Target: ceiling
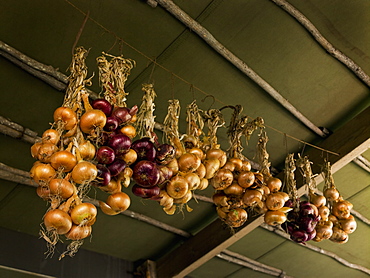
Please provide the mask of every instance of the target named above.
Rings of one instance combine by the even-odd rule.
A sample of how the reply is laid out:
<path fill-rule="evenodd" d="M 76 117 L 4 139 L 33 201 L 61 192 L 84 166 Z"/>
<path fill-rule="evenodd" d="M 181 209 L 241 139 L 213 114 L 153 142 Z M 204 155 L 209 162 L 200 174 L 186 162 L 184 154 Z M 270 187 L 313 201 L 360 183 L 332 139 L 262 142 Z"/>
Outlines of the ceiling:
<path fill-rule="evenodd" d="M 26 56 L 16 55 L 16 60 L 9 58 L 3 43 L 25 55 L 67 76 L 74 44 L 90 50 L 86 61 L 90 75 L 95 74 L 90 91 L 100 92 L 95 58 L 103 52 L 135 60 L 136 64 L 126 84 L 127 106 L 140 105 L 142 96 L 141 85 L 152 81 L 157 94 L 155 115 L 157 123 L 162 123 L 167 112 L 169 99 L 178 99 L 181 105 L 180 132 L 186 133 L 185 108 L 195 98 L 200 109 L 220 108 L 226 105 L 242 105 L 244 115 L 263 118 L 269 139 L 267 147 L 272 165 L 281 177 L 287 153 L 308 154 L 316 174 L 326 157 L 335 166 L 334 181 L 343 197 L 353 203 L 358 227 L 346 244 L 336 244 L 330 241 L 308 243 L 311 249 L 295 243 L 261 225 L 261 218 L 255 217 L 233 234 L 218 219 L 214 205 L 205 198 L 192 199 L 189 204 L 193 211 L 166 215 L 156 201 L 141 200 L 132 194 L 130 188 L 123 190 L 131 196 L 131 205 L 128 212 L 114 216 L 108 216 L 99 211 L 97 221 L 93 227 L 93 238 L 85 241 L 82 249 L 118 258 L 133 264 L 148 260 L 158 263 L 158 278 L 176 275 L 191 277 L 263 277 L 280 276 L 279 271 L 291 277 L 368 277 L 370 266 L 370 230 L 369 226 L 370 174 L 366 164 L 370 159 L 369 103 L 370 45 L 370 2 L 366 0 L 348 1 L 330 0 L 288 1 L 316 27 L 326 42 L 318 41 L 294 17 L 273 1 L 265 0 L 232 1 L 212 0 L 193 1 L 175 0 L 178 9 L 173 9 L 169 0 L 147 1 L 91 1 L 69 0 L 47 1 L 3 0 L 0 4 L 0 37 L 2 42 L 0 64 L 0 116 L 12 122 L 12 129 L 27 128 L 27 132 L 13 136 L 3 130 L 0 139 L 1 184 L 0 189 L 0 227 L 25 237 L 37 238 L 42 218 L 47 208 L 46 203 L 38 197 L 27 179 L 20 179 L 21 174 L 29 171 L 34 161 L 30 154 L 30 144 L 22 134 L 35 132 L 39 136 L 49 127 L 54 110 L 63 103 L 63 90 L 47 83 L 15 63 Z M 257 139 L 254 135 L 242 153 L 250 159 L 255 160 Z M 245 265 L 247 259 L 278 269 L 269 274 Z M 328 46 L 340 51 L 340 55 L 360 68 L 354 71 L 334 55 Z M 219 128 L 217 135 L 222 148 L 229 148 L 225 128 Z M 89 196 L 102 201 L 106 197 L 103 192 L 91 190 Z M 214 191 L 211 186 L 196 195 L 211 197 Z M 226 122 L 230 120 L 232 111 L 225 108 L 223 112 Z M 184 12 L 200 25 L 186 19 L 181 22 Z M 24 277 L 18 272 L 9 270 L 11 277 Z M 44 257 L 35 250 L 30 251 L 31 257 Z M 350 266 L 341 263 L 333 257 L 346 260 Z M 365 164 L 351 161 L 358 156 Z M 4 263 L 4 255 L 0 265 L 15 267 Z M 158 227 L 152 221 L 162 222 Z M 23 249 L 14 242 L 14 248 Z M 326 251 L 313 251 L 315 247 Z M 78 252 L 75 258 L 65 260 L 78 260 Z M 353 269 L 354 265 L 364 269 Z"/>

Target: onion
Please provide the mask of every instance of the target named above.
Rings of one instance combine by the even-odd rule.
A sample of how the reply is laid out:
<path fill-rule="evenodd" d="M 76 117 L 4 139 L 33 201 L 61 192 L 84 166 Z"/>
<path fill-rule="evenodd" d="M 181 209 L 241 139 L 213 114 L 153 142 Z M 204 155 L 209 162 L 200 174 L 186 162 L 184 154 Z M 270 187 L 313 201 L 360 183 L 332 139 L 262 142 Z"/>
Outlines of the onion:
<path fill-rule="evenodd" d="M 190 201 L 193 196 L 192 191 L 190 190 L 188 190 L 186 194 L 182 198 L 176 199 L 174 199 L 174 203 L 181 204 L 185 204 Z"/>
<path fill-rule="evenodd" d="M 215 158 L 219 160 L 220 162 L 220 168 L 224 166 L 227 160 L 227 156 L 225 152 L 223 150 L 219 149 L 211 149 L 206 152 L 206 159 L 213 159 Z"/>
<path fill-rule="evenodd" d="M 88 140 L 84 140 L 83 142 L 79 143 L 79 151 L 82 158 L 82 159 L 87 160 L 91 160 L 95 157 L 96 151 L 95 146 Z"/>
<path fill-rule="evenodd" d="M 207 179 L 211 179 L 220 168 L 220 161 L 216 158 L 212 158 L 214 159 L 206 159 L 203 163 L 206 169 L 206 173 L 205 178 Z"/>
<path fill-rule="evenodd" d="M 98 163 L 105 164 L 109 164 L 113 162 L 115 160 L 116 156 L 114 151 L 111 147 L 107 146 L 102 146 L 97 150 L 96 157 Z"/>
<path fill-rule="evenodd" d="M 174 146 L 173 146 L 169 144 L 163 144 L 159 146 L 158 145 L 156 152 L 156 157 L 155 159 L 157 163 L 165 165 L 175 158 L 176 151 Z"/>
<path fill-rule="evenodd" d="M 120 213 L 120 211 L 116 211 L 112 209 L 109 205 L 102 201 L 99 201 L 99 204 L 100 208 L 104 214 L 109 215 L 116 215 Z"/>
<path fill-rule="evenodd" d="M 181 155 L 178 160 L 179 170 L 183 172 L 192 172 L 197 170 L 201 163 L 201 159 L 196 155 L 192 153 L 185 153 Z"/>
<path fill-rule="evenodd" d="M 141 186 L 137 184 L 135 184 L 132 188 L 132 190 L 133 194 L 139 197 L 147 199 L 153 198 L 159 196 L 159 194 L 161 190 L 158 186 L 146 187 Z"/>
<path fill-rule="evenodd" d="M 197 189 L 198 190 L 204 190 L 208 187 L 209 183 L 209 180 L 205 178 L 201 178 L 200 180 L 200 184 Z"/>
<path fill-rule="evenodd" d="M 332 226 L 333 228 L 333 223 L 330 221 L 320 221 L 316 226 L 315 228 L 316 232 L 316 238 L 318 238 L 322 240 L 324 239 L 328 239 L 332 236 L 333 232 Z"/>
<path fill-rule="evenodd" d="M 90 226 L 86 226 L 72 225 L 72 226 L 69 232 L 65 234 L 66 238 L 67 238 L 71 240 L 80 240 L 86 238 L 91 235 L 92 231 L 92 227 Z"/>
<path fill-rule="evenodd" d="M 71 177 L 73 181 L 79 184 L 81 184 L 89 182 L 93 180 L 97 177 L 98 171 L 95 165 L 89 162 L 85 161 L 81 161 L 73 168 L 72 172 Z"/>
<path fill-rule="evenodd" d="M 58 147 L 55 144 L 51 143 L 42 143 L 38 148 L 37 155 L 37 159 L 45 163 L 49 163 L 51 159 L 51 156 L 58 151 Z"/>
<path fill-rule="evenodd" d="M 266 199 L 266 207 L 270 210 L 278 210 L 284 207 L 285 202 L 286 202 L 284 197 L 282 194 L 276 193 L 272 193 L 268 195 Z"/>
<path fill-rule="evenodd" d="M 308 233 L 302 230 L 295 230 L 290 233 L 290 238 L 294 241 L 298 243 L 302 243 L 307 241 L 309 237 Z"/>
<path fill-rule="evenodd" d="M 238 158 L 230 158 L 229 157 L 228 162 L 230 162 L 234 165 L 234 169 L 238 172 L 240 172 L 243 164 L 243 160 Z"/>
<path fill-rule="evenodd" d="M 173 177 L 172 177 L 170 181 L 168 182 L 166 186 L 166 190 L 169 196 L 175 199 L 177 199 L 181 198 L 185 196 L 189 189 L 189 186 L 187 181 L 184 177 L 177 175 Z"/>
<path fill-rule="evenodd" d="M 103 128 L 105 131 L 110 132 L 114 131 L 118 128 L 119 124 L 119 120 L 117 118 L 113 117 L 107 117 L 106 120 L 106 122 Z"/>
<path fill-rule="evenodd" d="M 223 190 L 224 193 L 228 195 L 239 196 L 243 194 L 244 192 L 244 188 L 240 186 L 237 182 L 232 182 L 228 187 Z"/>
<path fill-rule="evenodd" d="M 324 190 L 324 195 L 329 202 L 334 201 L 338 199 L 340 195 L 339 191 L 334 187 L 331 187 Z"/>
<path fill-rule="evenodd" d="M 247 189 L 244 194 L 242 199 L 244 204 L 247 206 L 251 206 L 255 205 L 262 200 L 262 194 L 258 190 L 248 189 Z"/>
<path fill-rule="evenodd" d="M 217 190 L 223 190 L 225 189 L 232 184 L 233 180 L 233 174 L 230 170 L 222 168 L 218 170 L 212 179 L 211 183 L 213 187 Z"/>
<path fill-rule="evenodd" d="M 135 150 L 131 149 L 129 149 L 128 152 L 120 156 L 120 158 L 126 162 L 128 164 L 126 165 L 130 165 L 136 162 L 137 158 L 137 154 Z"/>
<path fill-rule="evenodd" d="M 325 196 L 319 195 L 312 193 L 309 194 L 309 199 L 311 203 L 315 205 L 315 206 L 319 208 L 326 205 L 326 200 Z"/>
<path fill-rule="evenodd" d="M 56 173 L 55 169 L 49 164 L 40 163 L 39 161 L 39 163 L 35 163 L 33 167 L 32 167 L 30 171 L 30 175 L 33 180 L 40 185 L 45 185 L 49 183 L 49 181 L 55 177 Z"/>
<path fill-rule="evenodd" d="M 97 209 L 94 204 L 88 203 L 82 203 L 72 208 L 71 213 L 70 211 L 71 218 L 74 224 L 79 225 L 87 225 L 92 224 L 97 214 Z"/>
<path fill-rule="evenodd" d="M 235 168 L 235 164 L 229 161 L 228 160 L 222 168 L 225 169 L 227 169 L 231 171 L 232 172 L 234 172 Z"/>
<path fill-rule="evenodd" d="M 44 131 L 42 135 L 42 142 L 45 143 L 51 143 L 56 145 L 59 141 L 60 139 L 60 135 L 58 131 L 54 129 L 48 129 Z"/>
<path fill-rule="evenodd" d="M 105 99 L 95 99 L 94 101 L 93 99 L 91 106 L 95 109 L 101 110 L 107 117 L 111 115 L 113 108 L 109 101 L 108 101 Z"/>
<path fill-rule="evenodd" d="M 195 172 L 200 178 L 204 178 L 206 174 L 206 169 L 203 163 L 201 163 Z"/>
<path fill-rule="evenodd" d="M 266 184 L 269 188 L 271 192 L 277 192 L 281 189 L 282 183 L 282 182 L 279 178 L 273 177 L 269 177 L 271 178 L 267 179 Z"/>
<path fill-rule="evenodd" d="M 99 186 L 107 186 L 111 180 L 111 175 L 107 167 L 102 164 L 98 164 L 96 165 L 97 171 L 97 176 L 95 182 L 92 184 Z"/>
<path fill-rule="evenodd" d="M 133 175 L 132 177 L 135 182 L 142 186 L 146 187 L 150 187 L 155 185 L 159 182 L 160 176 L 160 174 L 156 164 L 150 161 L 149 161 L 144 160 L 140 161 L 134 166 L 133 171 Z"/>
<path fill-rule="evenodd" d="M 276 211 L 272 211 L 270 210 L 265 213 L 264 218 L 265 223 L 272 226 L 275 226 L 283 224 L 287 219 L 286 214 L 278 210 Z"/>
<path fill-rule="evenodd" d="M 308 216 L 304 216 L 299 218 L 299 222 L 298 224 L 300 229 L 304 230 L 305 232 L 310 233 L 315 229 L 317 222 L 313 218 Z"/>
<path fill-rule="evenodd" d="M 53 154 L 50 159 L 50 163 L 53 168 L 57 170 L 61 169 L 64 172 L 69 172 L 76 166 L 77 162 L 77 158 L 70 152 L 66 150 L 62 150 L 64 151 L 59 151 Z"/>
<path fill-rule="evenodd" d="M 173 171 L 168 167 L 164 165 L 159 165 L 156 167 L 158 167 L 160 174 L 160 178 L 158 182 L 158 185 L 162 185 L 163 184 L 170 179 L 173 175 Z"/>
<path fill-rule="evenodd" d="M 190 153 L 197 155 L 201 160 L 203 160 L 205 156 L 205 155 L 202 149 L 201 149 L 197 147 L 193 147 L 189 149 L 188 148 L 187 152 Z"/>
<path fill-rule="evenodd" d="M 38 186 L 36 190 L 37 195 L 41 198 L 45 200 L 48 200 L 51 196 L 50 188 L 47 186 Z"/>
<path fill-rule="evenodd" d="M 243 225 L 246 221 L 248 217 L 247 213 L 244 209 L 240 208 L 236 208 L 229 211 L 227 214 L 225 221 L 230 227 L 239 227 Z"/>
<path fill-rule="evenodd" d="M 164 190 L 160 190 L 160 191 L 159 195 L 160 199 L 159 201 L 161 206 L 166 207 L 172 207 L 174 202 L 174 199 L 168 195 L 168 193 Z"/>
<path fill-rule="evenodd" d="M 60 107 L 55 110 L 53 115 L 54 121 L 55 122 L 57 123 L 60 122 L 63 124 L 63 128 L 66 130 L 70 130 L 74 128 L 76 126 L 77 122 L 77 116 L 75 112 L 71 109 L 66 107 Z"/>
<path fill-rule="evenodd" d="M 347 242 L 348 240 L 348 235 L 345 231 L 340 228 L 336 226 L 334 226 L 333 229 L 333 233 L 331 237 L 328 239 L 336 243 L 342 244 Z"/>
<path fill-rule="evenodd" d="M 134 126 L 132 125 L 126 124 L 128 125 L 123 126 L 120 130 L 120 134 L 121 133 L 131 138 L 132 140 L 136 135 L 136 130 Z"/>
<path fill-rule="evenodd" d="M 130 121 L 132 117 L 130 113 L 130 109 L 126 107 L 118 107 L 114 108 L 112 113 L 111 116 L 116 118 L 119 120 L 119 124 L 123 124 L 128 122 Z"/>
<path fill-rule="evenodd" d="M 103 186 L 99 186 L 99 190 L 100 189 L 105 192 L 112 194 L 117 192 L 121 190 L 121 187 L 117 180 L 111 179 L 108 183 L 107 185 Z"/>
<path fill-rule="evenodd" d="M 242 160 L 242 163 L 240 171 L 251 171 L 251 163 L 247 160 Z"/>
<path fill-rule="evenodd" d="M 332 214 L 339 218 L 340 219 L 347 219 L 349 216 L 350 218 L 350 212 L 353 207 L 352 203 L 346 200 L 342 200 L 340 201 L 334 202 L 332 208 Z"/>
<path fill-rule="evenodd" d="M 172 170 L 174 176 L 175 175 L 178 173 L 179 169 L 178 162 L 176 158 L 175 158 L 166 165 L 168 168 Z"/>
<path fill-rule="evenodd" d="M 108 196 L 106 203 L 115 211 L 123 212 L 124 211 L 128 209 L 131 203 L 131 199 L 130 198 L 126 193 L 122 192 L 118 192 Z"/>
<path fill-rule="evenodd" d="M 54 210 L 49 210 L 44 216 L 44 224 L 47 230 L 50 231 L 55 230 L 57 234 L 65 234 L 71 229 L 72 225 L 71 217 L 65 212 L 59 209 L 52 209 Z"/>
<path fill-rule="evenodd" d="M 112 136 L 108 142 L 108 146 L 112 148 L 115 152 L 116 155 L 122 155 L 128 152 L 131 146 L 131 139 L 127 136 L 123 134 L 118 134 L 113 136 Z"/>
<path fill-rule="evenodd" d="M 218 206 L 228 207 L 229 205 L 227 201 L 228 201 L 228 197 L 226 196 L 224 192 L 218 192 L 214 194 L 213 194 L 212 198 L 215 205 Z"/>
<path fill-rule="evenodd" d="M 125 161 L 120 159 L 116 159 L 113 163 L 107 166 L 107 167 L 111 174 L 111 176 L 116 176 L 118 175 L 125 169 L 126 165 L 127 165 Z"/>
<path fill-rule="evenodd" d="M 357 225 L 356 221 L 352 215 L 349 218 L 345 219 L 343 219 L 339 220 L 340 225 L 344 232 L 348 233 L 346 234 L 350 234 L 352 233 L 356 230 L 357 226 Z"/>
<path fill-rule="evenodd" d="M 38 142 L 34 143 L 31 147 L 31 156 L 36 159 L 38 159 L 38 155 L 39 151 L 40 148 L 43 143 L 41 142 Z"/>
<path fill-rule="evenodd" d="M 188 173 L 184 176 L 187 182 L 188 182 L 189 190 L 195 190 L 199 187 L 200 183 L 200 177 L 195 173 L 191 172 L 189 173 Z"/>
<path fill-rule="evenodd" d="M 147 137 L 145 137 L 140 139 L 133 142 L 131 146 L 131 148 L 135 150 L 137 154 L 137 160 L 145 160 L 154 161 L 156 156 L 156 149 L 153 142 Z"/>
<path fill-rule="evenodd" d="M 89 134 L 92 134 L 97 130 L 95 129 L 102 130 L 106 123 L 106 115 L 101 110 L 95 109 L 93 109 L 86 112 L 81 116 L 80 121 L 80 127 L 82 132 Z"/>
<path fill-rule="evenodd" d="M 50 193 L 54 195 L 60 196 L 61 198 L 66 199 L 72 196 L 74 192 L 75 188 L 68 180 L 64 179 L 52 179 L 49 183 Z"/>
<path fill-rule="evenodd" d="M 238 176 L 238 180 L 237 178 L 238 183 L 241 187 L 246 188 L 250 187 L 254 184 L 255 178 L 255 176 L 253 172 L 249 171 L 242 171 Z"/>
<path fill-rule="evenodd" d="M 320 216 L 322 220 L 327 220 L 330 214 L 330 210 L 327 206 L 323 205 L 324 206 L 320 206 L 318 209 L 319 216 Z"/>

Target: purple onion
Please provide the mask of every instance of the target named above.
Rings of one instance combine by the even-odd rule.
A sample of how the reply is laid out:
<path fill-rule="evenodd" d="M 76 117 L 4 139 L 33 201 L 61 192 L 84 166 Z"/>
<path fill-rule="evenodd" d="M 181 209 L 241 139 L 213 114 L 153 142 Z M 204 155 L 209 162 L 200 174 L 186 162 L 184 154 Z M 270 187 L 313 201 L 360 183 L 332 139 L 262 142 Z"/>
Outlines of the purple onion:
<path fill-rule="evenodd" d="M 133 142 L 131 146 L 132 149 L 136 151 L 137 155 L 137 161 L 146 160 L 150 161 L 154 161 L 156 156 L 156 149 L 153 142 L 148 137 L 144 137 Z"/>
<path fill-rule="evenodd" d="M 103 99 L 97 99 L 92 102 L 92 106 L 94 109 L 98 109 L 102 111 L 103 111 L 106 116 L 110 116 L 112 112 L 112 106 L 107 100 Z"/>
<path fill-rule="evenodd" d="M 116 157 L 115 152 L 113 149 L 108 146 L 103 146 L 99 148 L 96 153 L 96 158 L 98 162 L 99 163 L 106 164 L 110 164 L 114 161 Z"/>
<path fill-rule="evenodd" d="M 102 164 L 98 164 L 96 165 L 97 169 L 97 178 L 93 181 L 93 185 L 100 186 L 107 186 L 111 180 L 111 176 L 110 172 L 106 166 Z"/>
<path fill-rule="evenodd" d="M 132 178 L 135 182 L 144 187 L 151 187 L 155 185 L 159 182 L 160 177 L 160 173 L 158 169 L 156 164 L 150 161 L 144 160 L 142 160 L 137 163 L 133 168 L 133 173 Z"/>
<path fill-rule="evenodd" d="M 139 106 L 135 105 L 129 110 L 129 114 L 132 116 L 136 115 L 136 114 L 138 111 L 138 107 Z"/>
<path fill-rule="evenodd" d="M 304 231 L 300 230 L 296 230 L 294 231 L 290 234 L 290 238 L 294 241 L 298 243 L 303 243 L 307 241 L 309 237 L 309 235 Z"/>
<path fill-rule="evenodd" d="M 127 135 L 121 134 L 115 134 L 109 139 L 108 144 L 114 151 L 117 156 L 127 153 L 130 149 L 132 141 L 131 140 Z"/>
<path fill-rule="evenodd" d="M 308 216 L 304 216 L 299 219 L 299 227 L 300 229 L 306 231 L 304 232 L 310 233 L 315 229 L 317 222 L 312 218 Z"/>
<path fill-rule="evenodd" d="M 307 241 L 311 240 L 316 237 L 316 230 L 315 229 L 310 233 L 309 232 L 308 237 Z"/>
<path fill-rule="evenodd" d="M 111 115 L 113 117 L 117 118 L 119 122 L 119 124 L 123 124 L 126 123 L 131 120 L 132 117 L 130 113 L 130 109 L 126 107 L 118 107 L 114 109 Z"/>
<path fill-rule="evenodd" d="M 159 197 L 160 189 L 158 186 L 146 187 L 141 186 L 137 184 L 136 184 L 132 187 L 132 191 L 134 195 L 139 197 L 147 199 L 151 199 L 155 200 Z"/>
<path fill-rule="evenodd" d="M 117 118 L 113 117 L 107 117 L 106 123 L 104 127 L 103 128 L 104 130 L 109 132 L 113 131 L 117 129 L 119 125 L 119 122 Z"/>
<path fill-rule="evenodd" d="M 116 159 L 113 163 L 107 166 L 107 167 L 110 172 L 112 176 L 116 176 L 122 172 L 125 168 L 127 164 L 126 163 L 126 162 L 120 159 Z"/>

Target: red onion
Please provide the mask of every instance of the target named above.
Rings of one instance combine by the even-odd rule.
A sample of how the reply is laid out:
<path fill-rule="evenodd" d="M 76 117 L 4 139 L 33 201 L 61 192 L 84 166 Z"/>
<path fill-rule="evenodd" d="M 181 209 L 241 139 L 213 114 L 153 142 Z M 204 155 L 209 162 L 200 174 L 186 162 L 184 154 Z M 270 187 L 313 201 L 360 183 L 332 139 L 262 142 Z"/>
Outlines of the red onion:
<path fill-rule="evenodd" d="M 117 118 L 113 117 L 107 117 L 106 123 L 104 127 L 103 128 L 104 130 L 109 132 L 113 131 L 117 129 L 119 125 L 119 122 Z"/>
<path fill-rule="evenodd" d="M 156 199 L 156 197 L 158 197 L 160 192 L 160 188 L 158 186 L 146 187 L 141 186 L 137 184 L 135 184 L 132 188 L 132 190 L 133 194 L 139 197 L 149 199 Z"/>
<path fill-rule="evenodd" d="M 308 233 L 310 233 L 315 229 L 317 222 L 312 218 L 308 216 L 304 216 L 299 219 L 299 223 L 298 223 L 301 230 L 303 230 Z"/>
<path fill-rule="evenodd" d="M 290 237 L 292 240 L 298 243 L 302 243 L 307 241 L 309 237 L 309 236 L 305 231 L 299 230 L 295 230 L 291 233 Z"/>
<path fill-rule="evenodd" d="M 103 111 L 106 116 L 110 116 L 112 112 L 112 106 L 107 100 L 103 99 L 97 99 L 92 102 L 92 106 L 94 109 L 98 109 L 102 111 Z"/>
<path fill-rule="evenodd" d="M 126 162 L 120 159 L 116 159 L 114 162 L 107 167 L 110 172 L 112 176 L 117 176 L 119 174 L 124 170 L 126 166 Z"/>
<path fill-rule="evenodd" d="M 116 155 L 114 150 L 108 146 L 103 146 L 99 148 L 96 153 L 96 158 L 98 162 L 104 164 L 108 164 L 112 163 L 115 159 Z"/>
<path fill-rule="evenodd" d="M 139 106 L 135 105 L 129 110 L 129 114 L 132 116 L 133 116 L 137 113 L 138 109 L 138 107 Z"/>
<path fill-rule="evenodd" d="M 97 176 L 97 177 L 93 182 L 94 185 L 99 186 L 107 186 L 111 180 L 111 176 L 110 172 L 107 167 L 102 164 L 97 164 L 96 166 L 98 171 Z"/>
<path fill-rule="evenodd" d="M 116 155 L 118 156 L 124 154 L 128 152 L 131 146 L 131 139 L 127 136 L 123 134 L 116 134 L 111 137 L 108 142 L 108 146 L 109 146 L 113 149 L 114 149 Z"/>
<path fill-rule="evenodd" d="M 122 124 L 126 123 L 131 120 L 132 117 L 130 113 L 130 109 L 126 107 L 118 107 L 114 109 L 111 115 L 113 117 L 117 118 L 120 124 Z"/>
<path fill-rule="evenodd" d="M 133 142 L 131 146 L 131 148 L 135 150 L 137 154 L 137 161 L 143 160 L 154 161 L 156 156 L 156 149 L 154 144 L 148 137 L 144 137 Z"/>
<path fill-rule="evenodd" d="M 145 160 L 141 160 L 143 161 L 140 161 L 134 166 L 133 171 L 133 175 L 132 177 L 135 182 L 144 187 L 151 187 L 157 184 L 160 178 L 160 173 L 155 163 Z"/>

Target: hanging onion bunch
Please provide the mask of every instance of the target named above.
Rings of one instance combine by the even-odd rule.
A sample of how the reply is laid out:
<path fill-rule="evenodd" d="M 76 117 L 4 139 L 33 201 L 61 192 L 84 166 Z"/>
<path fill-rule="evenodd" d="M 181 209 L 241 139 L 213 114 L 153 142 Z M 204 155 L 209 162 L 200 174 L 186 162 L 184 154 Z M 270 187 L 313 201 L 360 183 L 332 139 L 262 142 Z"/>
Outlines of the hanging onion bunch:
<path fill-rule="evenodd" d="M 97 177 L 97 168 L 91 161 L 95 155 L 95 147 L 90 141 L 85 139 L 82 131 L 81 119 L 86 112 L 88 108 L 84 103 L 88 96 L 85 86 L 91 84 L 91 78 L 86 80 L 87 70 L 85 63 L 87 51 L 82 47 L 78 47 L 75 51 L 70 68 L 71 73 L 68 79 L 68 84 L 63 105 L 55 110 L 53 115 L 54 121 L 51 128 L 46 130 L 43 134 L 40 142 L 36 142 L 31 148 L 31 154 L 37 160 L 30 171 L 31 178 L 38 184 L 37 193 L 41 198 L 47 201 L 50 205 L 45 215 L 41 226 L 40 235 L 46 240 L 48 248 L 47 256 L 52 256 L 60 235 L 64 235 L 71 242 L 61 257 L 66 255 L 73 256 L 81 245 L 83 239 L 91 234 L 91 225 L 95 222 L 96 212 L 96 206 L 82 201 L 89 190 L 91 181 Z"/>
<path fill-rule="evenodd" d="M 308 201 L 299 201 L 294 174 L 296 167 L 295 160 L 293 154 L 289 154 L 286 159 L 285 166 L 285 181 L 290 199 L 285 204 L 293 209 L 288 212 L 287 220 L 283 226 L 292 240 L 298 243 L 304 243 L 316 237 L 316 231 L 315 227 L 321 218 L 317 207 L 312 203 Z M 298 167 L 305 169 L 305 177 L 309 184 L 311 184 L 312 173 L 310 169 L 310 163 L 307 158 L 299 158 L 297 162 Z"/>
<path fill-rule="evenodd" d="M 351 211 L 353 207 L 353 204 L 343 198 L 336 187 L 334 181 L 331 171 L 331 166 L 329 161 L 325 161 L 322 171 L 324 178 L 324 185 L 323 194 L 327 201 L 327 206 L 318 208 L 321 213 L 323 222 L 319 222 L 317 229 L 318 236 L 313 239 L 318 242 L 324 239 L 329 239 L 334 242 L 342 244 L 347 242 L 349 238 L 349 234 L 353 233 L 357 229 L 357 224 L 354 218 L 351 214 Z M 324 233 L 320 233 L 323 229 Z"/>
<path fill-rule="evenodd" d="M 128 195 L 122 191 L 122 187 L 129 187 L 133 172 L 131 167 L 138 157 L 136 152 L 132 147 L 132 141 L 136 135 L 136 129 L 134 125 L 138 108 L 136 105 L 129 109 L 125 103 L 128 93 L 125 92 L 125 84 L 132 69 L 135 65 L 135 61 L 130 59 L 126 59 L 121 56 L 117 57 L 103 53 L 103 55 L 97 58 L 97 63 L 99 71 L 99 82 L 102 89 L 102 98 L 95 99 L 91 104 L 92 110 L 97 110 L 104 114 L 106 118 L 105 124 L 101 126 L 101 132 L 96 143 L 98 147 L 96 153 L 95 159 L 97 163 L 98 175 L 93 184 L 106 193 L 110 194 L 107 198 L 106 202 L 100 201 L 99 203 L 103 212 L 108 215 L 115 215 L 127 209 L 130 205 L 131 201 Z M 111 58 L 108 62 L 107 56 Z"/>

